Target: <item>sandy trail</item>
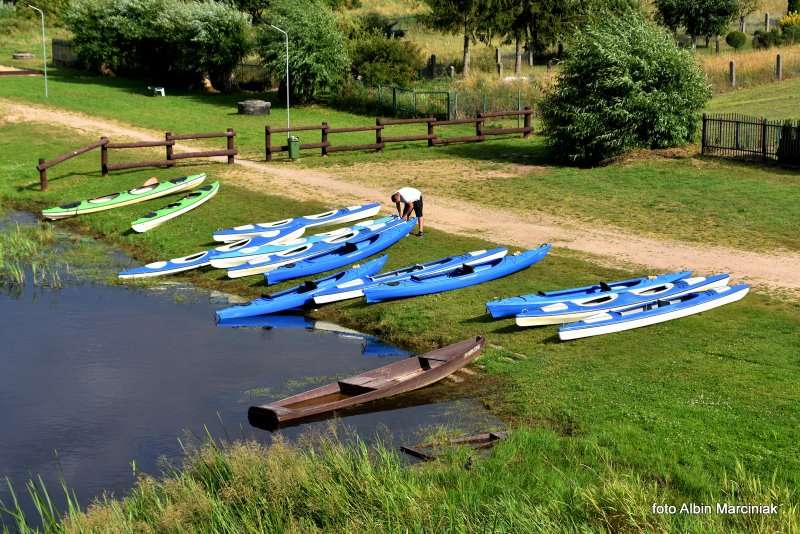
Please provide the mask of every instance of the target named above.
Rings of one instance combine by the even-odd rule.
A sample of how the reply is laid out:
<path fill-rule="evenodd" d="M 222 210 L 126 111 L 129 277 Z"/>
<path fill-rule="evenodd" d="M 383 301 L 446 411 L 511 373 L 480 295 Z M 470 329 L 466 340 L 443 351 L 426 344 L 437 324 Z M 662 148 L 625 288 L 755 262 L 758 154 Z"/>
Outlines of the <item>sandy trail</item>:
<path fill-rule="evenodd" d="M 729 272 L 736 278 L 773 288 L 800 290 L 800 253 L 768 254 L 717 246 L 643 237 L 614 228 L 577 228 L 568 221 L 547 215 L 500 212 L 471 203 L 426 194 L 426 225 L 448 232 L 479 237 L 520 247 L 531 247 L 544 242 L 595 256 L 603 264 L 615 266 L 639 265 L 658 270 L 691 269 L 698 273 Z M 244 187 L 305 199 L 315 199 L 340 204 L 356 201 L 383 200 L 390 192 L 338 179 L 332 173 L 239 159 L 231 177 Z M 134 127 L 105 119 L 98 119 L 77 113 L 19 103 L 0 99 L 0 117 L 7 122 L 26 121 L 60 125 L 98 136 L 121 137 L 136 140 L 160 139 L 163 133 Z M 191 144 L 175 145 L 178 151 L 190 150 Z M 390 165 L 403 165 L 400 161 Z"/>

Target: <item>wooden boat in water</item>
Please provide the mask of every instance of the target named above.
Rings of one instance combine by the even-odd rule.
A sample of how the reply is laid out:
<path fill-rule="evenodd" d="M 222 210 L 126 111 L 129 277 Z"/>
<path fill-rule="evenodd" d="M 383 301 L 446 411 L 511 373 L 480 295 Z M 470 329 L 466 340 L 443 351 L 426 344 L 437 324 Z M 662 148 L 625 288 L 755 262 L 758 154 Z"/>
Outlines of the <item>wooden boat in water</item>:
<path fill-rule="evenodd" d="M 479 450 L 491 448 L 498 442 L 507 438 L 509 433 L 503 431 L 482 433 L 448 440 L 442 444 L 427 444 L 411 446 L 402 446 L 400 450 L 423 461 L 427 461 L 435 459 L 443 446 L 467 446 L 475 450 Z"/>
<path fill-rule="evenodd" d="M 276 428 L 289 422 L 312 417 L 421 388 L 437 382 L 469 364 L 478 357 L 485 344 L 485 337 L 479 336 L 473 339 L 466 340 L 420 355 L 411 357 L 389 365 L 371 370 L 309 391 L 297 394 L 275 402 L 259 406 L 251 406 L 248 412 L 248 418 L 253 426 L 272 428 Z"/>

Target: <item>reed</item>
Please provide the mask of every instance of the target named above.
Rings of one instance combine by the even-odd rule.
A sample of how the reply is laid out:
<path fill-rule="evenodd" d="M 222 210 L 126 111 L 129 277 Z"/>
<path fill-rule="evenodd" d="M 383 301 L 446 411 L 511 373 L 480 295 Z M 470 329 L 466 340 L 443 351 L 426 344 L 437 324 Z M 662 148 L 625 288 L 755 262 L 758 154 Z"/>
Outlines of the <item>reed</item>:
<path fill-rule="evenodd" d="M 799 527 L 797 493 L 787 486 L 753 477 L 739 464 L 732 473 L 724 473 L 719 494 L 703 496 L 705 502 L 776 503 L 781 513 L 770 516 L 727 515 L 673 516 L 651 513 L 652 503 L 679 502 L 680 490 L 669 483 L 648 479 L 612 462 L 606 449 L 541 431 L 518 431 L 488 452 L 478 453 L 465 447 L 452 449 L 436 461 L 409 467 L 395 450 L 379 443 L 371 447 L 359 440 L 347 443 L 334 433 L 292 444 L 279 439 L 269 446 L 247 441 L 228 445 L 211 440 L 197 449 L 187 448 L 185 466 L 171 469 L 159 479 L 142 475 L 128 497 L 118 500 L 107 495 L 81 511 L 73 494 L 62 484 L 66 505 L 59 511 L 41 480 L 27 483 L 27 498 L 32 499 L 35 517 L 26 517 L 15 492 L 2 509 L 18 532 L 44 531 L 68 533 L 166 531 L 241 532 L 318 531 L 403 532 L 416 531 L 554 531 L 567 525 L 576 530 L 664 531 L 681 526 L 692 531 L 724 530 L 795 531 Z M 540 478 L 536 473 L 546 464 L 557 465 L 564 475 L 561 481 Z M 518 467 L 508 470 L 509 461 Z"/>
<path fill-rule="evenodd" d="M 61 286 L 60 269 L 64 267 L 52 249 L 56 238 L 50 225 L 40 224 L 33 226 L 23 226 L 16 224 L 12 230 L 0 234 L 0 285 L 21 286 L 25 284 L 29 271 L 33 285 L 57 287 Z"/>

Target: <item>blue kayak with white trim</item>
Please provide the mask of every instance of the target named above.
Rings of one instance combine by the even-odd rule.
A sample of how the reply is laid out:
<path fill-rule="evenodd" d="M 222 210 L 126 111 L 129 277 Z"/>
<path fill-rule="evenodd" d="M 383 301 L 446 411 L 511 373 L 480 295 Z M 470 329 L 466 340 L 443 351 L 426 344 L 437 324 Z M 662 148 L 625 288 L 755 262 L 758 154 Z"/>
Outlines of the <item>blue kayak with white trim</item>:
<path fill-rule="evenodd" d="M 465 265 L 455 270 L 445 273 L 439 273 L 416 275 L 407 280 L 383 284 L 369 288 L 364 291 L 366 302 L 371 303 L 443 292 L 471 286 L 504 277 L 522 270 L 542 260 L 551 249 L 551 244 L 545 244 L 535 249 L 511 255 L 476 265 Z"/>
<path fill-rule="evenodd" d="M 337 285 L 314 294 L 314 303 L 319 304 L 324 304 L 362 297 L 366 288 L 372 287 L 385 283 L 407 280 L 414 275 L 449 272 L 458 268 L 465 264 L 472 265 L 483 263 L 504 257 L 508 252 L 506 248 L 497 248 L 489 250 L 480 250 L 413 265 L 377 275 L 357 278 Z"/>
<path fill-rule="evenodd" d="M 265 273 L 287 265 L 293 265 L 306 260 L 331 253 L 345 246 L 351 246 L 356 243 L 370 239 L 382 233 L 390 231 L 399 226 L 409 224 L 398 217 L 392 217 L 389 222 L 371 225 L 363 228 L 354 229 L 343 234 L 314 243 L 307 243 L 268 255 L 265 259 L 250 261 L 230 268 L 227 272 L 229 278 L 237 278 Z M 306 276 L 317 273 L 302 272 L 298 276 Z"/>
<path fill-rule="evenodd" d="M 405 221 L 399 219 L 400 223 L 393 223 L 393 226 L 385 230 L 375 232 L 370 236 L 365 237 L 361 236 L 323 255 L 319 255 L 311 258 L 268 271 L 264 275 L 266 284 L 269 285 L 292 279 L 308 276 L 340 268 L 378 253 L 393 245 L 408 235 L 416 225 L 416 219 Z"/>
<path fill-rule="evenodd" d="M 248 238 L 226 244 L 213 249 L 201 251 L 182 257 L 153 262 L 143 266 L 127 269 L 118 274 L 119 279 L 128 279 L 143 278 L 174 274 L 210 265 L 212 259 L 218 255 L 227 253 L 258 244 L 262 246 L 278 239 L 294 239 L 302 234 L 303 228 L 282 230 L 276 238 L 259 237 L 255 238 Z"/>
<path fill-rule="evenodd" d="M 216 312 L 217 321 L 242 318 L 275 313 L 300 307 L 311 303 L 315 293 L 324 289 L 353 279 L 371 275 L 379 272 L 389 257 L 385 255 L 360 265 L 356 265 L 349 269 L 318 280 L 308 280 L 301 284 L 283 291 L 254 300 L 246 304 L 229 307 Z"/>
<path fill-rule="evenodd" d="M 749 292 L 749 286 L 745 284 L 716 287 L 707 291 L 691 293 L 668 299 L 658 300 L 645 304 L 611 312 L 600 313 L 578 322 L 562 325 L 559 330 L 559 339 L 570 340 L 623 331 L 643 327 L 700 313 L 741 300 Z"/>
<path fill-rule="evenodd" d="M 516 325 L 526 327 L 568 323 L 578 321 L 603 312 L 609 312 L 658 300 L 669 299 L 685 294 L 704 291 L 729 284 L 730 278 L 729 274 L 719 274 L 707 277 L 689 277 L 670 282 L 646 285 L 623 291 L 608 292 L 550 303 L 541 303 L 530 307 L 516 315 Z"/>
<path fill-rule="evenodd" d="M 292 239 L 284 239 L 277 241 L 261 237 L 253 238 L 253 242 L 247 247 L 241 247 L 226 253 L 215 254 L 210 263 L 212 267 L 223 269 L 229 269 L 246 263 L 266 260 L 275 253 L 322 241 L 341 240 L 344 235 L 345 240 L 356 237 L 361 232 L 371 231 L 379 225 L 391 222 L 397 217 L 388 216 L 379 219 L 364 221 L 355 225 L 305 237 L 299 237 Z"/>
<path fill-rule="evenodd" d="M 217 241 L 228 242 L 248 237 L 263 236 L 270 237 L 276 232 L 288 229 L 306 228 L 316 226 L 332 224 L 342 224 L 368 218 L 377 214 L 380 209 L 380 204 L 376 203 L 353 206 L 316 214 L 270 222 L 247 224 L 231 228 L 215 230 L 212 238 Z"/>
<path fill-rule="evenodd" d="M 596 284 L 560 290 L 542 292 L 499 299 L 487 302 L 486 307 L 488 313 L 495 319 L 517 315 L 534 306 L 554 303 L 576 298 L 587 297 L 613 292 L 631 290 L 656 284 L 671 283 L 691 276 L 691 271 L 684 271 L 652 276 L 646 276 L 611 282 L 600 282 Z"/>

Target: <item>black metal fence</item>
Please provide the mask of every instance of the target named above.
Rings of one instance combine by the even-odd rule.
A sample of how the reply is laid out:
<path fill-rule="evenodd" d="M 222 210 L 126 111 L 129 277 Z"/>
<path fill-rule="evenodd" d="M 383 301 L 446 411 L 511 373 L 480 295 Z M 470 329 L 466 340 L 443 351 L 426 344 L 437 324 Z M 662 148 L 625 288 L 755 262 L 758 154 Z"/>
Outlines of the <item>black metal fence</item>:
<path fill-rule="evenodd" d="M 703 114 L 702 125 L 702 154 L 719 156 L 736 159 L 757 160 L 795 166 L 800 166 L 800 121 L 779 121 L 736 114 Z"/>

